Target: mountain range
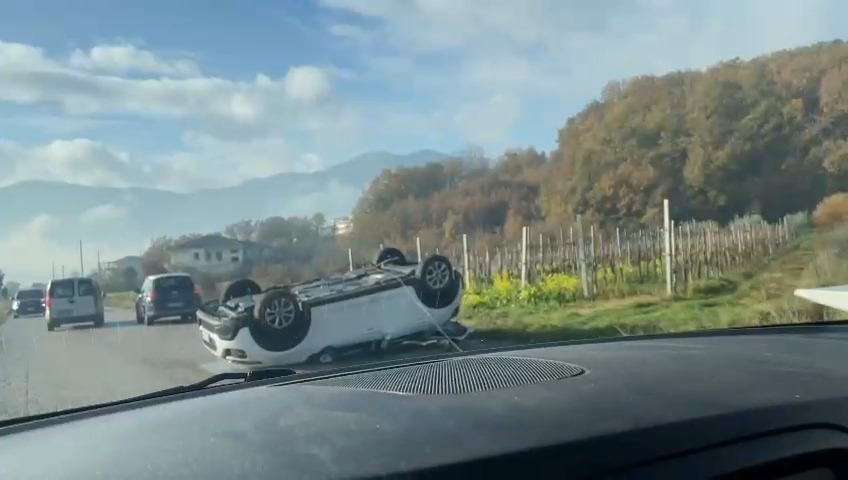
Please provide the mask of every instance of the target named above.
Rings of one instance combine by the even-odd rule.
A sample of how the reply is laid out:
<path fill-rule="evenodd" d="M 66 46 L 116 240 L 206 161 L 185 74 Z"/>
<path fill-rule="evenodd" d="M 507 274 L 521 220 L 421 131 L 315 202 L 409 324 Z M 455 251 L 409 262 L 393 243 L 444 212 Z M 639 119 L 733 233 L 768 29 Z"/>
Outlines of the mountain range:
<path fill-rule="evenodd" d="M 310 173 L 283 173 L 263 178 L 252 179 L 234 186 L 183 193 L 146 188 L 125 188 L 95 187 L 51 181 L 27 181 L 0 188 L 0 203 L 3 207 L 3 214 L 0 218 L 0 228 L 4 232 L 19 228 L 40 216 L 48 222 L 56 222 L 56 228 L 49 230 L 49 236 L 58 242 L 97 241 L 116 244 L 135 243 L 163 235 L 174 236 L 186 233 L 220 231 L 227 225 L 245 219 L 259 219 L 271 216 L 301 216 L 322 212 L 328 219 L 348 215 L 362 192 L 383 169 L 420 165 L 444 159 L 448 155 L 432 150 L 421 150 L 403 156 L 381 151 L 365 153 L 323 170 Z"/>

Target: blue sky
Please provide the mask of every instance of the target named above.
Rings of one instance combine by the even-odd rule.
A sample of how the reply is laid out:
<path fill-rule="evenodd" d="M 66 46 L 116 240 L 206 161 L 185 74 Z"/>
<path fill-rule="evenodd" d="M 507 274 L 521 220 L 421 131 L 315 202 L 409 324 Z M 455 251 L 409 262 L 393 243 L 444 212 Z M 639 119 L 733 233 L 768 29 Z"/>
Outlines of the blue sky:
<path fill-rule="evenodd" d="M 689 68 L 701 68 L 732 57 L 747 58 L 767 52 L 846 36 L 848 4 L 837 0 L 523 0 L 278 0 L 117 2 L 109 0 L 7 0 L 0 3 L 0 172 L 0 186 L 30 179 L 52 179 L 88 185 L 141 185 L 181 191 L 234 184 L 252 177 L 323 168 L 363 152 L 377 149 L 405 153 L 425 148 L 454 152 L 469 144 L 482 146 L 487 154 L 496 155 L 509 147 L 554 148 L 558 128 L 599 93 L 608 80 Z M 35 254 L 49 247 L 30 240 L 34 234 L 23 228 Z M 0 248 L 12 245 L 0 237 Z"/>
<path fill-rule="evenodd" d="M 848 9 L 835 0 L 779 1 L 747 0 L 704 2 L 661 0 L 602 0 L 594 2 L 559 0 L 492 0 L 487 2 L 434 0 L 199 1 L 195 0 L 133 2 L 48 0 L 3 2 L 0 23 L 6 75 L 0 74 L 0 136 L 0 165 L 12 165 L 3 185 L 37 176 L 81 183 L 141 184 L 185 191 L 200 185 L 224 185 L 283 171 L 319 169 L 367 150 L 383 149 L 403 153 L 424 148 L 453 152 L 468 144 L 481 145 L 490 156 L 512 146 L 555 147 L 556 129 L 597 94 L 608 80 L 681 68 L 698 68 L 732 56 L 747 56 L 839 36 L 846 27 L 838 21 Z M 94 174 L 72 173 L 77 161 L 105 171 Z"/>

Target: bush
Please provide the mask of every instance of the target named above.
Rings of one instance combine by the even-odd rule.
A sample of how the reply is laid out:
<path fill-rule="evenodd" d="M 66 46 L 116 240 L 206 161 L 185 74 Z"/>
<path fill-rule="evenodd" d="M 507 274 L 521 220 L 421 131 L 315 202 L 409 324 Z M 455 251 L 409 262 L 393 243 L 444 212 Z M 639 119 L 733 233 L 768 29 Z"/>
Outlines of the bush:
<path fill-rule="evenodd" d="M 739 284 L 735 280 L 725 277 L 720 277 L 718 278 L 705 279 L 692 282 L 689 286 L 689 293 L 693 296 L 703 296 L 707 297 L 728 294 L 735 292 Z"/>
<path fill-rule="evenodd" d="M 840 224 L 844 224 L 848 219 L 848 193 L 837 193 L 824 198 L 817 206 L 812 215 L 813 223 L 816 228 L 827 229 Z"/>
<path fill-rule="evenodd" d="M 498 308 L 513 305 L 560 305 L 574 302 L 579 299 L 582 291 L 580 279 L 576 276 L 559 273 L 551 273 L 545 274 L 534 284 L 529 284 L 522 288 L 519 279 L 512 277 L 505 271 L 493 277 L 491 284 L 481 285 L 474 285 L 465 292 L 463 299 L 463 308 L 470 309 L 485 309 Z"/>

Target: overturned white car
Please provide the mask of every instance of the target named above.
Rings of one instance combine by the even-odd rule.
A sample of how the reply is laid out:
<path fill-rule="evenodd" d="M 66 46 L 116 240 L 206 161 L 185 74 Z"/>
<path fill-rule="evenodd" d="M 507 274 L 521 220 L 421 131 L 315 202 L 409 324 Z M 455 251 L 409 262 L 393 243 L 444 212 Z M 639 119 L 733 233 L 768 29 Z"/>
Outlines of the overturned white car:
<path fill-rule="evenodd" d="M 215 356 L 233 363 L 248 365 L 293 365 L 313 361 L 331 364 L 348 351 L 362 348 L 383 349 L 404 339 L 437 335 L 455 339 L 463 339 L 470 331 L 456 322 L 464 287 L 462 276 L 452 268 L 450 261 L 441 255 L 432 255 L 420 262 L 407 262 L 400 250 L 388 247 L 380 252 L 374 265 L 325 278 L 292 285 L 270 288 L 262 291 L 257 283 L 249 279 L 235 281 L 226 288 L 219 301 L 202 307 L 196 314 L 203 343 Z"/>
<path fill-rule="evenodd" d="M 832 286 L 815 288 L 795 289 L 794 295 L 820 305 L 845 312 L 848 312 L 848 285 Z"/>

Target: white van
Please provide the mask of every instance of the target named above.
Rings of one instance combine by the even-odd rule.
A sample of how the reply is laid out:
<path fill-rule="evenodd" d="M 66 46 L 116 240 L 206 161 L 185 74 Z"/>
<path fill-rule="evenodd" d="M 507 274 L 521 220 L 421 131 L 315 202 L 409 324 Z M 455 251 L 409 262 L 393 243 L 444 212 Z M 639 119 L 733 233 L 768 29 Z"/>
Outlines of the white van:
<path fill-rule="evenodd" d="M 91 277 L 75 277 L 71 278 L 55 279 L 50 281 L 47 286 L 45 300 L 45 315 L 48 331 L 52 331 L 57 327 L 68 324 L 93 323 L 96 328 L 104 324 L 105 317 L 103 301 L 104 296 L 100 287 Z"/>

